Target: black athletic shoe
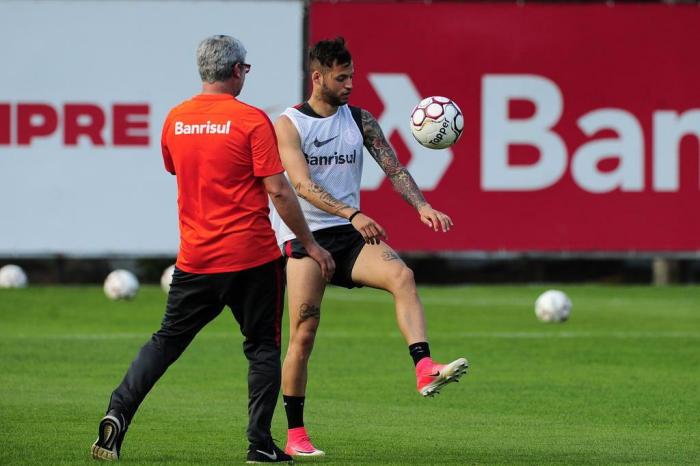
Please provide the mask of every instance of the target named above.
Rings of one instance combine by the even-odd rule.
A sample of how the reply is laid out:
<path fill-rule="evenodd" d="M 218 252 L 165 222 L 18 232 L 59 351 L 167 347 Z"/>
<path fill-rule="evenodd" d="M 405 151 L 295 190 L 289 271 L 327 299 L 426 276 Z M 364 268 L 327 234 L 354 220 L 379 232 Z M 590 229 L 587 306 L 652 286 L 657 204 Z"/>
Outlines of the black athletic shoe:
<path fill-rule="evenodd" d="M 263 447 L 251 445 L 249 446 L 246 463 L 284 463 L 293 464 L 293 458 L 275 445 L 272 441 L 267 446 Z"/>
<path fill-rule="evenodd" d="M 97 439 L 91 448 L 92 457 L 99 460 L 114 461 L 119 460 L 121 446 L 128 426 L 123 415 L 115 410 L 110 410 L 102 419 L 99 425 L 99 430 Z"/>

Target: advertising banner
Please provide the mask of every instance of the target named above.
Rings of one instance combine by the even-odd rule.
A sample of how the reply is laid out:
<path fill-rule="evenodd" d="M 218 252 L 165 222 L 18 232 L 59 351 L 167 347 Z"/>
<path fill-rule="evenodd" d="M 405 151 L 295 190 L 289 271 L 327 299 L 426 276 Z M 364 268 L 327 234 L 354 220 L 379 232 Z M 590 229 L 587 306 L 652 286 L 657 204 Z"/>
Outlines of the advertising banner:
<path fill-rule="evenodd" d="M 299 100 L 303 73 L 301 67 L 303 7 L 302 1 L 212 1 L 180 2 L 158 1 L 38 1 L 26 2 L 0 1 L 0 123 L 0 256 L 60 254 L 90 256 L 117 254 L 140 255 L 175 255 L 178 245 L 176 178 L 165 172 L 160 151 L 161 124 L 170 108 L 201 91 L 195 53 L 199 41 L 214 34 L 232 35 L 244 42 L 252 68 L 239 99 L 265 110 L 272 117 Z"/>
<path fill-rule="evenodd" d="M 700 10 L 696 6 L 649 4 L 584 5 L 433 2 L 429 3 L 314 3 L 310 10 L 310 42 L 343 35 L 353 56 L 355 69 L 352 103 L 373 112 L 403 163 L 409 168 L 431 204 L 453 217 L 455 228 L 449 233 L 434 233 L 419 222 L 416 213 L 392 189 L 391 185 L 366 152 L 362 208 L 387 229 L 391 245 L 402 251 L 568 252 L 692 252 L 700 250 L 700 85 L 700 65 L 694 45 L 700 42 Z M 412 137 L 409 127 L 410 111 L 423 97 L 448 96 L 462 108 L 465 128 L 460 140 L 449 149 L 439 151 L 422 148 Z"/>

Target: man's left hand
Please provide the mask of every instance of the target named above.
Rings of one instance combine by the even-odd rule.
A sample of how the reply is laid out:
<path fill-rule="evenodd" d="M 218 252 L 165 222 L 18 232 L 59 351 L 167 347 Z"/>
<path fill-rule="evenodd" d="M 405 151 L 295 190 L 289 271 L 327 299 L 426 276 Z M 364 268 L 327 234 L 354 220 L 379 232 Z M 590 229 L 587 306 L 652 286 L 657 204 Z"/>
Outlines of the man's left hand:
<path fill-rule="evenodd" d="M 449 231 L 453 224 L 452 219 L 447 215 L 434 209 L 427 203 L 418 210 L 421 220 L 425 224 L 429 227 L 433 228 L 436 233 L 440 228 L 444 232 Z"/>

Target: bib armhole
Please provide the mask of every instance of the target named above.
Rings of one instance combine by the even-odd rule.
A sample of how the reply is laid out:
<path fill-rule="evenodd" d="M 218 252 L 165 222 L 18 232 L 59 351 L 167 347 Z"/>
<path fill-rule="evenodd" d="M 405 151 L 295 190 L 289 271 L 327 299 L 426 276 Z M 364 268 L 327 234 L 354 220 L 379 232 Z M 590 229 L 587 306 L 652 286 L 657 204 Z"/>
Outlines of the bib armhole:
<path fill-rule="evenodd" d="M 348 106 L 351 112 L 352 117 L 359 130 L 361 135 L 364 141 L 364 133 L 362 125 L 362 114 L 361 116 L 362 109 L 359 107 L 352 106 Z"/>

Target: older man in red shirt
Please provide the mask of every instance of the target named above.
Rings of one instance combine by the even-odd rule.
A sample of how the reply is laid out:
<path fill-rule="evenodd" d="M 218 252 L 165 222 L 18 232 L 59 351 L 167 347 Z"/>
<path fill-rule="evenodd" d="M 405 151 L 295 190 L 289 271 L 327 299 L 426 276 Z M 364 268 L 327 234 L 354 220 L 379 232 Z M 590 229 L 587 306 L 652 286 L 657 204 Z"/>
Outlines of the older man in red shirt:
<path fill-rule="evenodd" d="M 246 52 L 240 41 L 228 36 L 213 36 L 202 41 L 197 50 L 198 66 L 203 85 L 201 93 L 173 108 L 165 120 L 162 136 L 162 151 L 166 170 L 177 176 L 180 237 L 180 249 L 161 327 L 142 348 L 111 397 L 107 413 L 100 423 L 98 437 L 91 450 L 95 459 L 117 460 L 128 425 L 148 392 L 169 366 L 177 359 L 200 330 L 229 305 L 245 337 L 244 351 L 249 363 L 249 387 L 248 462 L 286 462 L 292 459 L 273 443 L 270 428 L 280 386 L 280 347 L 284 284 L 284 263 L 269 220 L 268 198 L 320 266 L 329 281 L 336 267 L 329 253 L 315 242 L 303 217 L 295 194 L 284 177 L 274 130 L 267 116 L 260 110 L 237 100 L 251 66 L 245 62 Z"/>

